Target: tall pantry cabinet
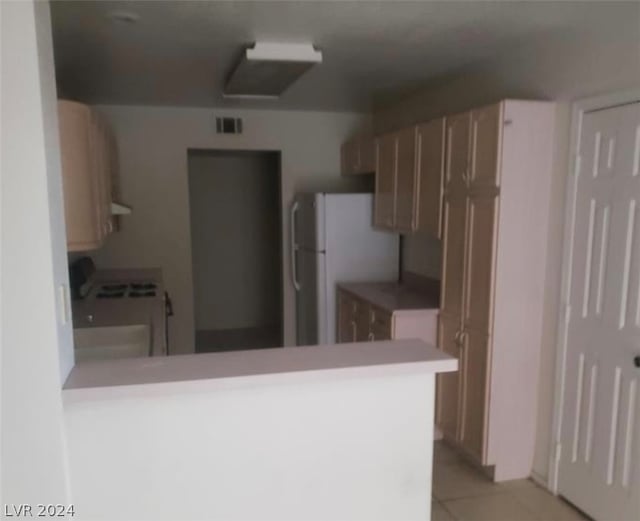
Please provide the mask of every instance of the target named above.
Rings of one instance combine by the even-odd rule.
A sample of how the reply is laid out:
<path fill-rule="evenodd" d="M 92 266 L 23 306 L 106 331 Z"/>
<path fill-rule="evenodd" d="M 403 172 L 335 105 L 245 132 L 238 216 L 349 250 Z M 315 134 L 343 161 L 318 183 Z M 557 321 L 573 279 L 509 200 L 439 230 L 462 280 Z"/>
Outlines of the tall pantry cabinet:
<path fill-rule="evenodd" d="M 480 464 L 493 467 L 495 481 L 525 477 L 530 474 L 535 443 L 539 355 L 541 342 L 548 219 L 548 206 L 552 166 L 554 120 L 554 107 L 551 103 L 507 100 L 493 105 L 446 118 L 446 160 L 443 208 L 443 255 L 438 347 L 460 359 L 459 372 L 439 376 L 438 386 L 437 421 L 445 438 Z"/>

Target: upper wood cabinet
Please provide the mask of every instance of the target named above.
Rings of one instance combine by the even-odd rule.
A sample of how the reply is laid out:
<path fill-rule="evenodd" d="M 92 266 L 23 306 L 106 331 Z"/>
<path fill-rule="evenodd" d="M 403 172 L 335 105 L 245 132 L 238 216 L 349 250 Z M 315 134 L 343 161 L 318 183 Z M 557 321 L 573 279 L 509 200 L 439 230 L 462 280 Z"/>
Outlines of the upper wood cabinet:
<path fill-rule="evenodd" d="M 411 233 L 417 229 L 417 199 L 418 193 L 416 159 L 416 126 L 400 130 L 394 134 L 396 142 L 396 174 L 395 197 L 395 210 L 394 229 L 400 232 Z"/>
<path fill-rule="evenodd" d="M 442 230 L 443 190 L 445 162 L 445 118 L 440 118 L 417 126 L 416 131 L 416 145 L 417 155 L 416 164 L 418 189 L 417 200 L 417 230 L 441 239 Z"/>
<path fill-rule="evenodd" d="M 362 134 L 353 137 L 344 143 L 341 148 L 341 175 L 352 175 L 369 174 L 375 172 L 375 148 L 374 139 L 368 135 Z"/>
<path fill-rule="evenodd" d="M 396 201 L 397 143 L 397 138 L 396 134 L 387 134 L 376 139 L 376 168 L 374 210 L 374 226 L 387 229 L 394 229 L 395 223 Z"/>
<path fill-rule="evenodd" d="M 446 167 L 444 182 L 442 287 L 439 326 L 439 347 L 460 359 L 457 378 L 439 377 L 437 419 L 447 439 L 481 464 L 494 466 L 494 476 L 497 481 L 525 477 L 530 474 L 535 441 L 539 355 L 543 325 L 545 267 L 553 149 L 554 105 L 550 103 L 508 100 L 497 104 L 449 117 L 446 122 Z"/>
<path fill-rule="evenodd" d="M 499 186 L 499 181 L 501 172 L 498 163 L 501 152 L 501 129 L 503 121 L 503 104 L 494 105 L 475 110 L 470 113 L 471 129 L 470 170 L 469 187 L 474 188 L 490 188 Z"/>
<path fill-rule="evenodd" d="M 375 226 L 403 233 L 423 232 L 440 238 L 442 206 L 442 178 L 444 170 L 444 118 L 440 119 L 380 136 L 376 141 L 377 160 L 376 167 L 376 206 L 381 214 L 374 222 Z"/>
<path fill-rule="evenodd" d="M 115 144 L 106 123 L 88 106 L 73 101 L 59 100 L 58 105 L 58 114 L 67 244 L 68 251 L 82 251 L 96 249 L 102 246 L 106 237 L 114 230 L 111 212 L 112 194 L 112 185 L 111 181 L 115 162 Z"/>
<path fill-rule="evenodd" d="M 449 193 L 453 191 L 461 190 L 465 190 L 467 187 L 470 164 L 470 154 L 469 154 L 471 143 L 470 135 L 471 119 L 471 112 L 446 117 L 446 166 L 444 182 L 445 191 Z"/>

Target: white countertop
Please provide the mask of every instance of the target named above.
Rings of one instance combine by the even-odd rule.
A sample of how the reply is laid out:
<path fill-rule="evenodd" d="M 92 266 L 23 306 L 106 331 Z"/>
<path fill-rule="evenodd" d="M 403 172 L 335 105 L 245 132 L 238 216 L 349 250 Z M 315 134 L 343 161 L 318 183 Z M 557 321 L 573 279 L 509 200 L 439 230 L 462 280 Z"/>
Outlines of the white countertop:
<path fill-rule="evenodd" d="M 74 367 L 65 383 L 64 390 L 73 390 L 177 382 L 183 382 L 315 372 L 323 373 L 332 370 L 357 370 L 361 373 L 399 370 L 419 371 L 427 373 L 451 372 L 457 370 L 458 360 L 419 339 L 314 346 L 292 347 L 148 358 L 133 358 L 85 363 Z"/>

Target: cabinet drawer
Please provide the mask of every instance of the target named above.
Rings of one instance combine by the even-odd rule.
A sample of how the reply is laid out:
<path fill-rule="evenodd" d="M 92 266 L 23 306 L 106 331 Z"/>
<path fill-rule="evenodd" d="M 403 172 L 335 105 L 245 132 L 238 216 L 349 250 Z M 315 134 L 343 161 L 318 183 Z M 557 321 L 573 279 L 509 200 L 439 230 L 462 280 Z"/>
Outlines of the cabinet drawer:
<path fill-rule="evenodd" d="M 369 316 L 370 330 L 375 340 L 387 340 L 392 338 L 392 314 L 385 310 L 383 310 L 372 305 L 370 309 Z"/>
<path fill-rule="evenodd" d="M 372 305 L 371 304 L 369 315 L 370 324 L 373 326 L 384 329 L 391 329 L 391 325 L 392 315 L 387 311 Z"/>
<path fill-rule="evenodd" d="M 339 301 L 341 309 L 345 312 L 350 314 L 354 317 L 359 314 L 365 312 L 366 307 L 366 303 L 362 301 L 358 298 L 343 290 L 339 290 Z"/>
<path fill-rule="evenodd" d="M 375 341 L 386 340 L 392 340 L 392 335 L 391 324 L 388 325 L 388 327 L 384 326 L 380 326 L 375 324 L 370 324 L 370 333 L 369 340 Z"/>

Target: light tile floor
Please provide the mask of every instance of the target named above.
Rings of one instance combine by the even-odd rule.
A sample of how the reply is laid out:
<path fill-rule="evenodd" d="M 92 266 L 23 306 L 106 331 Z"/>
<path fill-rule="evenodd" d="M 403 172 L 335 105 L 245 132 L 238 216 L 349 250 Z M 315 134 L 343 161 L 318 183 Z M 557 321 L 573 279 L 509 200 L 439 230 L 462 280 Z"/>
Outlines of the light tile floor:
<path fill-rule="evenodd" d="M 468 464 L 443 442 L 435 442 L 432 499 L 432 521 L 584 521 L 589 519 L 562 499 L 554 496 L 530 480 L 518 480 L 496 484 L 491 481 L 476 469 Z"/>

